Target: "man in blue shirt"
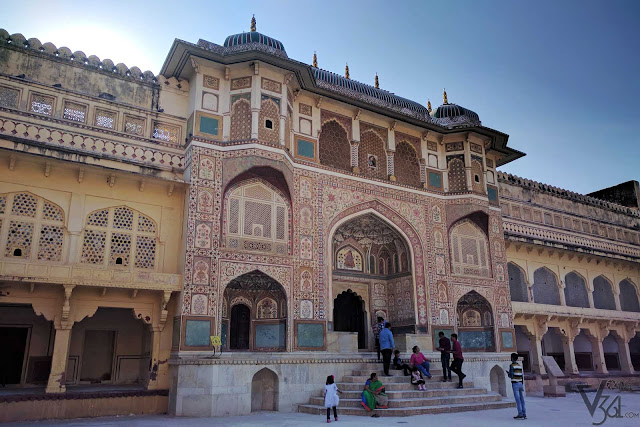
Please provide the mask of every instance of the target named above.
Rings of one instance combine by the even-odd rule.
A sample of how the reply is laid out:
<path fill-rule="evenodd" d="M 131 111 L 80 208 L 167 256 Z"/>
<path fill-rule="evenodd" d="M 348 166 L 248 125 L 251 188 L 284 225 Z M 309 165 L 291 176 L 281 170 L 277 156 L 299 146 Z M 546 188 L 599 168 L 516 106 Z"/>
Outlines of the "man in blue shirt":
<path fill-rule="evenodd" d="M 392 354 L 395 347 L 394 339 L 391 330 L 391 324 L 387 322 L 385 326 L 382 331 L 380 331 L 379 339 L 381 352 L 383 357 L 383 361 L 384 375 L 389 377 L 389 370 L 391 359 Z"/>

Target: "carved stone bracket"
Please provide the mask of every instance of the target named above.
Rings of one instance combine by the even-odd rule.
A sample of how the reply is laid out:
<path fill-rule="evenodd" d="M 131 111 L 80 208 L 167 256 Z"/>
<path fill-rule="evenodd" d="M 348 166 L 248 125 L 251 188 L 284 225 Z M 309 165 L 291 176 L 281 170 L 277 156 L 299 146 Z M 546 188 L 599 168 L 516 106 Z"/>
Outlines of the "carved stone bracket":
<path fill-rule="evenodd" d="M 159 326 L 160 330 L 163 330 L 168 316 L 168 304 L 171 297 L 172 292 L 170 291 L 164 291 L 163 294 L 161 309 L 160 319 Z"/>
<path fill-rule="evenodd" d="M 69 319 L 70 311 L 71 311 L 70 300 L 72 293 L 72 292 L 75 287 L 75 285 L 64 285 L 64 292 L 65 294 L 64 301 L 62 309 L 62 316 L 61 320 L 66 323 Z"/>

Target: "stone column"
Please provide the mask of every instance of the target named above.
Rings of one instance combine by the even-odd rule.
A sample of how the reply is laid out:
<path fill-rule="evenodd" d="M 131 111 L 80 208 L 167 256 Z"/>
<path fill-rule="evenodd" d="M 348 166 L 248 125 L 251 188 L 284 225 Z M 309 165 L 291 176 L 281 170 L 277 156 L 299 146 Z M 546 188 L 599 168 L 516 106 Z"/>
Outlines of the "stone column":
<path fill-rule="evenodd" d="M 616 308 L 616 310 L 621 311 L 621 305 L 620 296 L 619 287 L 612 283 L 612 288 L 614 295 L 614 300 Z"/>
<path fill-rule="evenodd" d="M 565 374 L 570 375 L 579 373 L 576 362 L 575 357 L 574 344 L 575 336 L 567 336 L 562 338 L 563 344 L 564 355 L 565 363 Z"/>
<path fill-rule="evenodd" d="M 46 389 L 46 393 L 64 393 L 66 390 L 65 381 L 66 383 L 66 369 L 71 335 L 72 329 L 72 325 L 65 325 L 60 327 L 56 326 L 55 331 L 56 331 L 55 336 L 53 354 L 51 365 L 51 369 Z"/>
<path fill-rule="evenodd" d="M 358 174 L 361 172 L 359 166 L 359 141 L 352 141 L 351 144 L 351 149 L 350 153 L 351 159 L 351 164 L 352 172 Z"/>
<path fill-rule="evenodd" d="M 286 116 L 284 115 L 280 115 L 280 126 L 279 130 L 280 134 L 279 137 L 280 143 L 282 146 L 286 146 L 285 141 L 289 138 L 287 137 L 289 136 L 285 135 L 286 121 Z"/>
<path fill-rule="evenodd" d="M 260 108 L 252 108 L 251 111 L 252 115 L 251 136 L 252 139 L 258 139 L 259 127 L 259 120 Z"/>
<path fill-rule="evenodd" d="M 158 375 L 160 368 L 159 361 L 160 345 L 161 335 L 161 331 L 159 327 L 152 327 L 152 341 L 151 364 L 151 368 L 149 374 L 149 378 L 147 386 L 147 389 L 155 389 L 159 388 L 158 383 Z"/>
<path fill-rule="evenodd" d="M 223 141 L 229 141 L 230 137 L 231 123 L 231 114 L 229 113 L 225 113 L 221 116 L 223 116 Z"/>
<path fill-rule="evenodd" d="M 545 369 L 542 357 L 542 339 L 543 335 L 536 335 L 531 336 L 532 343 L 531 350 L 532 355 L 531 359 L 532 367 L 533 372 L 542 375 L 546 374 L 546 369 Z"/>
<path fill-rule="evenodd" d="M 387 151 L 387 169 L 390 182 L 391 181 L 395 182 L 396 180 L 395 174 L 394 159 L 394 152 L 392 151 Z"/>
<path fill-rule="evenodd" d="M 626 334 L 621 334 L 615 333 L 614 336 L 618 345 L 619 349 L 618 351 L 620 359 L 620 363 L 622 372 L 627 374 L 631 374 L 636 373 L 632 363 L 630 355 L 629 344 L 630 340 Z"/>
<path fill-rule="evenodd" d="M 565 286 L 566 286 L 564 282 L 561 280 L 560 279 L 559 294 L 560 303 L 562 306 L 566 306 Z"/>
<path fill-rule="evenodd" d="M 590 333 L 589 337 L 592 347 L 592 353 L 594 361 L 594 367 L 596 372 L 605 374 L 608 373 L 604 357 L 604 353 L 602 341 L 598 336 L 592 335 Z"/>

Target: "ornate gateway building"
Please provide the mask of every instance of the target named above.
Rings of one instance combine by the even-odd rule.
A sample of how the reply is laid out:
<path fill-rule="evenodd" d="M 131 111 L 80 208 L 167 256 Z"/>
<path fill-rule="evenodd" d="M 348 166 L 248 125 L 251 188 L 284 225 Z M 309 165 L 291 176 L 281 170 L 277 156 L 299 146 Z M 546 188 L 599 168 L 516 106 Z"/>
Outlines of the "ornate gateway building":
<path fill-rule="evenodd" d="M 504 369 L 513 350 L 523 354 L 526 369 L 542 380 L 529 382 L 532 389 L 546 379 L 542 355 L 552 355 L 567 374 L 587 379 L 597 374 L 631 375 L 640 352 L 638 329 L 639 240 L 638 184 L 633 182 L 585 196 L 498 172 L 496 168 L 525 155 L 507 145 L 508 135 L 482 125 L 477 113 L 447 101 L 434 110 L 379 88 L 377 75 L 373 86 L 318 68 L 289 58 L 282 43 L 256 31 L 254 20 L 251 31 L 230 36 L 223 43 L 174 41 L 159 75 L 0 30 L 0 304 L 1 381 L 9 385 L 0 395 L 0 420 L 139 413 L 209 416 L 244 414 L 254 410 L 319 411 L 319 397 L 327 375 L 334 374 L 346 392 L 341 403 L 347 413 L 363 413 L 358 397 L 374 357 L 373 325 L 378 315 L 392 322 L 397 348 L 406 353 L 416 344 L 438 364 L 434 341 L 439 331 L 459 333 L 470 387 L 455 391 L 450 383 L 433 382 L 429 397 L 415 397 L 402 377 L 389 377 L 387 388 L 393 395 L 388 413 L 398 415 L 509 406 Z"/>

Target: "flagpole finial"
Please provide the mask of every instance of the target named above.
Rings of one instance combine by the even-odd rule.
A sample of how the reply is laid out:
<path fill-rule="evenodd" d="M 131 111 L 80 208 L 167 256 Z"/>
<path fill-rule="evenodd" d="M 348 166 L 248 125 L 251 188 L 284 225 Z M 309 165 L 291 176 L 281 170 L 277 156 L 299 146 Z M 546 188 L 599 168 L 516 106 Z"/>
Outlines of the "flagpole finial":
<path fill-rule="evenodd" d="M 317 56 L 315 50 L 313 56 L 313 60 L 312 64 L 314 68 L 318 68 Z"/>
<path fill-rule="evenodd" d="M 251 32 L 256 32 L 256 21 L 255 16 L 254 14 L 251 20 L 251 24 L 250 29 Z"/>

